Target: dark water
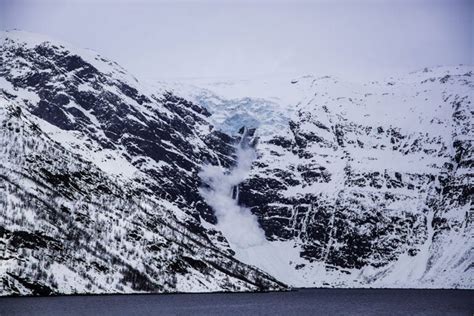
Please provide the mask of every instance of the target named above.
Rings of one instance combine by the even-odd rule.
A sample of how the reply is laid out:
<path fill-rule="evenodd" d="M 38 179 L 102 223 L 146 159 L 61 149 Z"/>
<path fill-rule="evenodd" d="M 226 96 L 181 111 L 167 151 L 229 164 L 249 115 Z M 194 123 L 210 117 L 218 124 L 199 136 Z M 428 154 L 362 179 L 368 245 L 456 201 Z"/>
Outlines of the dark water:
<path fill-rule="evenodd" d="M 406 290 L 342 289 L 306 289 L 283 293 L 229 294 L 193 294 L 159 295 L 123 295 L 89 296 L 39 297 L 15 298 L 0 298 L 0 315 L 98 315 L 102 316 L 113 315 L 255 315 L 410 315 L 474 315 L 474 291 L 462 290 Z"/>

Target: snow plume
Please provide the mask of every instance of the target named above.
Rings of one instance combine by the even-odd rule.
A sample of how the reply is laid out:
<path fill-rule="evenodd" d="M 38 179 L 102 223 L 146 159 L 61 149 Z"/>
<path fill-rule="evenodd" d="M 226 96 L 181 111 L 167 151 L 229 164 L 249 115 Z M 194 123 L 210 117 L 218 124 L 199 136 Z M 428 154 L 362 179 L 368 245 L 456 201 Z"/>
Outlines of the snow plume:
<path fill-rule="evenodd" d="M 247 136 L 245 130 L 241 141 L 237 146 L 237 164 L 235 168 L 227 170 L 221 166 L 205 165 L 199 175 L 203 181 L 209 186 L 201 189 L 200 192 L 204 199 L 213 209 L 218 220 L 217 227 L 224 235 L 232 246 L 243 249 L 263 244 L 266 240 L 263 230 L 259 226 L 256 216 L 251 213 L 249 209 L 238 205 L 238 186 L 247 176 L 250 170 L 252 162 L 255 157 L 255 153 L 254 149 L 247 145 Z"/>

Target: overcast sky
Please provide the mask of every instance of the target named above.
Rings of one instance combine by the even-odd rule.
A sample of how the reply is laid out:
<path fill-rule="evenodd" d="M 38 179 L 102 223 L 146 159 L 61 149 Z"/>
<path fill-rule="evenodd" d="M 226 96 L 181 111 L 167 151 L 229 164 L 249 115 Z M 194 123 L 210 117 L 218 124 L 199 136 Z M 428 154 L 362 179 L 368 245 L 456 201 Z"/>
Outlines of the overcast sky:
<path fill-rule="evenodd" d="M 473 27 L 474 1 L 449 0 L 443 1 L 394 0 L 352 1 L 234 1 L 230 0 L 212 1 L 137 1 L 21 0 L 0 0 L 0 27 L 4 30 L 16 28 L 48 35 L 84 48 L 90 48 L 116 61 L 139 77 L 160 79 L 193 77 L 244 78 L 259 75 L 286 74 L 328 74 L 351 78 L 368 78 L 412 71 L 426 66 L 468 64 L 473 64 Z"/>

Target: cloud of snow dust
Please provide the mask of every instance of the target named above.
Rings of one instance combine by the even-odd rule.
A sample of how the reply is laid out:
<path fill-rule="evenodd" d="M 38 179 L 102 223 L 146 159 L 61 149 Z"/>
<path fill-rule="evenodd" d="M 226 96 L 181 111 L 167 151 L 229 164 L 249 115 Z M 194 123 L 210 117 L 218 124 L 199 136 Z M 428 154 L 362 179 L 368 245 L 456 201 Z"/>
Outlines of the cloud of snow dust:
<path fill-rule="evenodd" d="M 255 157 L 254 149 L 238 147 L 237 154 L 237 166 L 229 171 L 220 166 L 206 165 L 199 174 L 201 178 L 209 187 L 200 189 L 200 192 L 204 199 L 213 209 L 218 220 L 217 227 L 224 235 L 232 246 L 243 249 L 263 244 L 266 241 L 264 233 L 258 223 L 256 216 L 251 213 L 249 209 L 238 205 L 238 198 L 234 199 L 233 196 L 234 187 L 243 181 L 249 173 L 252 162 Z"/>

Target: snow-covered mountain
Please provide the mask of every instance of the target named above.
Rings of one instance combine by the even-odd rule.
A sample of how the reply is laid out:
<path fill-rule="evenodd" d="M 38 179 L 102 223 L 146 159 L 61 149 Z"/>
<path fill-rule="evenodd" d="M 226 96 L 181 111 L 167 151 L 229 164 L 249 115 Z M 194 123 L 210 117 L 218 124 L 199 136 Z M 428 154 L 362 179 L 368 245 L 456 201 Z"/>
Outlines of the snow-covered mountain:
<path fill-rule="evenodd" d="M 117 64 L 91 51 L 83 50 L 34 34 L 15 31 L 0 34 L 0 256 L 0 291 L 3 295 L 16 294 L 277 290 L 292 286 L 457 287 L 472 288 L 472 236 L 473 158 L 472 111 L 473 68 L 465 67 L 427 69 L 388 81 L 357 84 L 329 77 L 273 78 L 212 83 L 140 82 Z"/>
<path fill-rule="evenodd" d="M 21 294 L 204 291 L 231 291 L 281 289 L 284 285 L 262 271 L 237 261 L 225 246 L 225 241 L 219 232 L 203 229 L 201 217 L 212 223 L 216 218 L 197 190 L 201 185 L 197 175 L 203 162 L 228 166 L 235 162 L 233 139 L 212 129 L 208 122 L 209 113 L 201 107 L 171 94 L 152 94 L 122 68 L 92 52 L 79 50 L 32 34 L 17 32 L 2 33 L 0 40 L 0 118 L 1 122 L 0 195 L 1 214 L 0 247 L 1 259 L 0 274 L 1 294 Z"/>
<path fill-rule="evenodd" d="M 259 137 L 257 156 L 247 177 L 240 185 L 239 204 L 248 208 L 256 216 L 270 243 L 237 251 L 237 258 L 261 268 L 287 283 L 298 286 L 456 287 L 473 287 L 472 266 L 473 133 L 472 121 L 473 68 L 465 66 L 424 69 L 403 77 L 365 83 L 347 82 L 328 76 L 305 76 L 298 78 L 267 78 L 246 81 L 194 82 L 190 84 L 170 83 L 174 90 L 209 109 L 217 126 L 230 133 L 235 132 L 235 128 L 252 121 Z"/>

